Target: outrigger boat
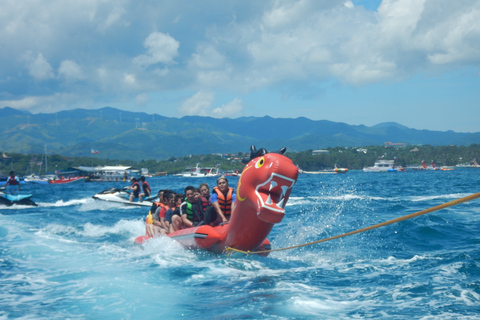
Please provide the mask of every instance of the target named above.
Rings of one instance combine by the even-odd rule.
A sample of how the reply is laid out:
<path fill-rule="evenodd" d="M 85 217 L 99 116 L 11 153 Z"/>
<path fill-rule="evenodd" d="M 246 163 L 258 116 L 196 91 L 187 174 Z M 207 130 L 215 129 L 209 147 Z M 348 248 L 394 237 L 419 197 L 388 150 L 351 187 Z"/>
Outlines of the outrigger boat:
<path fill-rule="evenodd" d="M 4 188 L 3 188 L 1 189 L 0 190 L 0 204 L 6 205 L 7 206 L 11 206 L 15 204 L 21 205 L 36 206 L 38 205 L 32 200 L 31 201 L 32 194 L 12 194 L 6 193 L 4 192 Z"/>
<path fill-rule="evenodd" d="M 216 177 L 220 175 L 218 166 L 212 167 L 199 167 L 199 163 L 197 163 L 195 168 L 187 168 L 185 172 L 179 174 L 175 174 L 176 176 L 187 177 L 197 177 L 201 178 L 210 177 Z"/>
<path fill-rule="evenodd" d="M 289 198 L 292 189 L 298 177 L 298 167 L 288 158 L 283 155 L 285 148 L 275 153 L 269 153 L 263 148 L 258 150 L 252 145 L 250 159 L 243 159 L 247 163 L 237 184 L 235 205 L 229 222 L 219 226 L 203 225 L 173 232 L 167 235 L 177 241 L 187 249 L 204 249 L 214 253 L 226 253 L 226 247 L 244 251 L 268 250 L 271 246 L 267 237 L 275 224 L 281 222 L 285 214 L 284 208 Z M 149 240 L 150 236 L 146 235 L 135 238 L 135 244 L 142 244 Z"/>
<path fill-rule="evenodd" d="M 154 200 L 151 198 L 147 198 L 141 202 L 137 201 L 129 201 L 129 197 L 130 193 L 125 188 L 121 189 L 117 188 L 110 188 L 105 190 L 94 195 L 92 198 L 109 202 L 122 203 L 127 205 L 140 206 L 151 207 L 153 203 L 151 200 Z"/>

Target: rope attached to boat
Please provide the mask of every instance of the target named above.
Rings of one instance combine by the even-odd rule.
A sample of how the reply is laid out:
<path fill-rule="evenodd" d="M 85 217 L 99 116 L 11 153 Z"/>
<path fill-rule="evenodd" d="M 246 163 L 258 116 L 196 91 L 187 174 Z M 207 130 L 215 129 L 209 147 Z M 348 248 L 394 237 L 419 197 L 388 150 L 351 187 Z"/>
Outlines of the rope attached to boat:
<path fill-rule="evenodd" d="M 244 251 L 229 247 L 225 249 L 228 253 L 228 258 L 232 252 L 239 252 L 247 255 L 252 254 L 259 254 L 277 251 L 281 251 L 285 250 L 298 248 L 320 243 L 344 237 L 364 232 L 385 226 L 417 217 L 426 214 L 463 203 L 466 202 L 471 201 L 475 199 L 480 198 L 480 192 L 475 194 L 457 199 L 440 205 L 398 218 L 357 230 L 343 234 L 323 239 L 309 243 L 282 248 L 270 250 L 256 251 L 253 252 L 249 251 Z"/>

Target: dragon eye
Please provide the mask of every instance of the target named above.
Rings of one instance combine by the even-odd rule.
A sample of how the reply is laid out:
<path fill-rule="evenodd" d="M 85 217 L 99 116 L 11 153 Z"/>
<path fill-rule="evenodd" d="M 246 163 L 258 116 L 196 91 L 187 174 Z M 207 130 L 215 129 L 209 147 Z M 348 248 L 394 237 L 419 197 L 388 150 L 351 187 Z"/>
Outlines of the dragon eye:
<path fill-rule="evenodd" d="M 263 156 L 259 161 L 256 162 L 255 167 L 258 168 L 262 167 L 265 163 L 265 160 Z"/>

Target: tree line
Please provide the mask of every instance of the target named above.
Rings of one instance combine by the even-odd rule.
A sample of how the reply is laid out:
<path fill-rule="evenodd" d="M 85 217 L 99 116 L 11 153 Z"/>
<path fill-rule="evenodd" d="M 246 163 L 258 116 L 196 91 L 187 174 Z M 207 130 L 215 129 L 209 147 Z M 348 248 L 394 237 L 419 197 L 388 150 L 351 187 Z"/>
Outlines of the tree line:
<path fill-rule="evenodd" d="M 303 170 L 312 171 L 323 170 L 332 168 L 336 165 L 350 170 L 354 170 L 373 165 L 377 159 L 395 160 L 396 166 L 419 166 L 424 159 L 428 164 L 433 160 L 437 166 L 454 166 L 458 164 L 471 163 L 476 158 L 480 158 L 480 144 L 473 144 L 469 146 L 433 146 L 429 145 L 396 147 L 373 146 L 357 147 L 341 147 L 327 148 L 320 153 L 314 155 L 314 150 L 309 149 L 301 152 L 288 152 L 284 154 Z M 58 171 L 67 171 L 74 167 L 83 166 L 99 166 L 116 165 L 131 166 L 135 168 L 147 168 L 152 173 L 172 174 L 182 172 L 188 167 L 194 167 L 198 162 L 204 167 L 219 166 L 220 170 L 227 171 L 241 171 L 245 165 L 240 160 L 249 155 L 242 152 L 226 155 L 211 154 L 203 155 L 191 155 L 180 157 L 174 157 L 164 160 L 151 159 L 138 161 L 128 160 L 117 160 L 97 158 L 93 155 L 89 157 L 66 157 L 57 154 L 49 155 L 45 158 L 44 154 L 26 154 L 2 152 L 2 158 L 0 158 L 0 176 L 6 176 L 11 169 L 19 176 L 33 174 L 45 174 L 45 168 L 49 174 Z"/>

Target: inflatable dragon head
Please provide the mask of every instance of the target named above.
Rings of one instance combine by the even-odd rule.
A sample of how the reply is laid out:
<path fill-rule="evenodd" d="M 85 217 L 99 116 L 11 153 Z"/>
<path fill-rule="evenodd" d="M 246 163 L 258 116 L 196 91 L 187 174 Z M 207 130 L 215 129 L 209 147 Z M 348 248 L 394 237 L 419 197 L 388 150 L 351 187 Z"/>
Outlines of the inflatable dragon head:
<path fill-rule="evenodd" d="M 284 208 L 290 195 L 292 188 L 296 181 L 298 176 L 298 167 L 294 165 L 290 159 L 283 155 L 287 148 L 283 148 L 276 152 L 269 152 L 264 148 L 257 150 L 252 144 L 251 149 L 250 159 L 247 158 L 242 161 L 247 163 L 242 172 L 237 188 L 237 195 L 235 207 L 240 206 L 248 206 L 250 210 L 255 210 L 257 218 L 265 222 L 274 224 L 280 222 L 285 214 Z"/>

